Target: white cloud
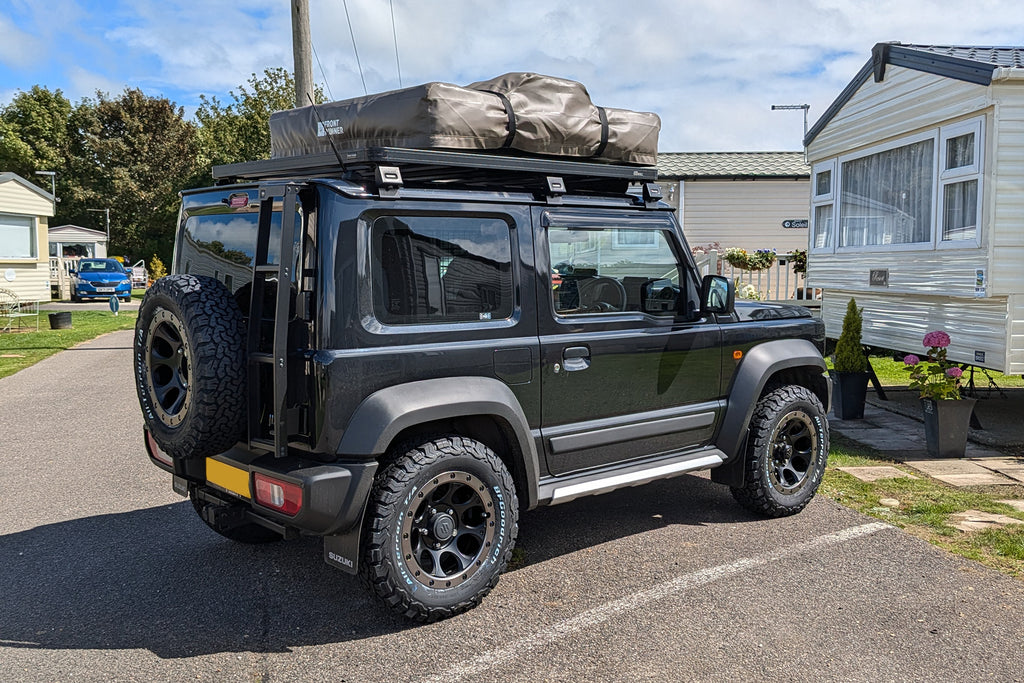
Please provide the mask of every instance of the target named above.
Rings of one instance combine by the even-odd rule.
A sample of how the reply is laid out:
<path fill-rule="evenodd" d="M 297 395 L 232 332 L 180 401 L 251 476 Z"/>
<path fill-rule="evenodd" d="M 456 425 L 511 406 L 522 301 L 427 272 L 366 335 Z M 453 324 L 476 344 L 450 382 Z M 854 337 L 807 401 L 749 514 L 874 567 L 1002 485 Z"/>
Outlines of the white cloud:
<path fill-rule="evenodd" d="M 15 68 L 20 68 L 30 65 L 34 59 L 38 59 L 39 54 L 45 47 L 41 40 L 21 30 L 6 16 L 0 14 L 0 62 Z"/>
<path fill-rule="evenodd" d="M 770 104 L 811 104 L 810 123 L 814 123 L 866 61 L 875 42 L 891 40 L 932 44 L 1020 45 L 1024 31 L 1024 5 L 1014 0 L 976 0 L 966 7 L 961 0 L 922 0 L 893 3 L 880 0 L 686 0 L 646 0 L 626 4 L 620 0 L 444 0 L 393 0 L 403 83 L 407 86 L 434 80 L 464 84 L 510 71 L 535 71 L 582 81 L 598 104 L 655 111 L 663 118 L 662 151 L 799 149 L 803 126 L 801 112 L 771 112 Z M 30 53 L 64 65 L 68 83 L 41 83 L 67 89 L 69 97 L 88 95 L 96 87 L 118 93 L 126 84 L 164 92 L 191 111 L 199 92 L 221 97 L 267 67 L 292 65 L 289 5 L 279 0 L 138 0 L 109 8 L 98 0 L 54 0 L 46 5 L 15 0 L 21 12 L 33 15 L 36 31 L 11 23 L 15 14 L 0 15 L 0 33 L 13 39 L 0 43 L 0 65 Z M 372 93 L 399 87 L 389 0 L 348 0 L 348 6 L 367 89 Z M 338 100 L 364 93 L 342 2 L 318 0 L 311 3 L 313 41 L 332 95 Z M 34 82 L 3 84 L 27 90 Z M 18 41 L 36 44 L 36 48 L 12 47 Z M 315 80 L 325 80 L 314 61 Z"/>

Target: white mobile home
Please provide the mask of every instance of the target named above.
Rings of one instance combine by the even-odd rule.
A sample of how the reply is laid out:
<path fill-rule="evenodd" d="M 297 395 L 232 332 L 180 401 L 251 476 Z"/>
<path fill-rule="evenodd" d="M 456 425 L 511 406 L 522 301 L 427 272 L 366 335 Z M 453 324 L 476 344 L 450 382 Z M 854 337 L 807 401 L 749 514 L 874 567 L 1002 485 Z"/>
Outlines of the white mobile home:
<path fill-rule="evenodd" d="M 718 242 L 723 247 L 737 247 L 752 252 L 759 249 L 774 249 L 780 254 L 807 248 L 809 169 L 801 152 L 710 152 L 706 153 L 659 153 L 657 163 L 659 180 L 667 201 L 677 208 L 677 214 L 692 248 Z"/>
<path fill-rule="evenodd" d="M 48 219 L 54 215 L 54 198 L 52 194 L 43 190 L 15 173 L 0 173 L 0 288 L 12 290 L 22 301 L 48 301 L 50 297 L 50 273 L 47 252 L 47 233 Z"/>
<path fill-rule="evenodd" d="M 1024 49 L 884 44 L 874 46 L 872 57 L 809 132 L 804 141 L 812 168 L 808 284 L 824 289 L 822 312 L 828 337 L 838 338 L 847 302 L 852 296 L 864 310 L 864 344 L 919 353 L 925 332 L 943 328 L 951 335 L 950 359 L 1016 374 L 1024 374 Z"/>

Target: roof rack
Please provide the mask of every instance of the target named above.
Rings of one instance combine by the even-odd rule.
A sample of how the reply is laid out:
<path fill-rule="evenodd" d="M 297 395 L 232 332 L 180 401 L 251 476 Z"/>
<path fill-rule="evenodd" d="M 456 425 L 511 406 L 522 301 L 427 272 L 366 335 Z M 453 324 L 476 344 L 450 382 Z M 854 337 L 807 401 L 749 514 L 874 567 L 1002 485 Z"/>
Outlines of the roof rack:
<path fill-rule="evenodd" d="M 380 186 L 380 167 L 391 167 L 400 169 L 400 185 L 420 187 L 456 187 L 476 189 L 519 189 L 549 193 L 548 177 L 562 178 L 566 193 L 625 193 L 630 183 L 654 182 L 658 176 L 655 166 L 631 166 L 535 157 L 383 147 L 370 147 L 340 152 L 338 157 L 332 153 L 321 153 L 217 166 L 213 166 L 213 177 L 221 184 L 246 181 L 304 177 L 339 177 L 370 187 Z"/>

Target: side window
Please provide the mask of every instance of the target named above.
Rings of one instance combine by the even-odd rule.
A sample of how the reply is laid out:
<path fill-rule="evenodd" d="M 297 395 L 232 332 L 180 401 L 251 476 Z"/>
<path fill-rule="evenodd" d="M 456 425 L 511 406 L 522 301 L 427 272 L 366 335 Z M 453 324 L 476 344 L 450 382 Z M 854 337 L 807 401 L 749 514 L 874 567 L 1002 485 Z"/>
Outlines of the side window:
<path fill-rule="evenodd" d="M 552 293 L 555 312 L 561 316 L 573 316 L 636 311 L 670 316 L 687 309 L 680 304 L 692 290 L 680 276 L 680 269 L 667 232 L 660 229 L 550 227 L 548 233 L 548 239 L 552 272 Z"/>
<path fill-rule="evenodd" d="M 375 219 L 371 229 L 371 247 L 374 315 L 382 322 L 391 325 L 490 321 L 510 318 L 514 309 L 511 258 L 511 236 L 509 224 L 502 219 L 489 217 L 388 216 Z"/>

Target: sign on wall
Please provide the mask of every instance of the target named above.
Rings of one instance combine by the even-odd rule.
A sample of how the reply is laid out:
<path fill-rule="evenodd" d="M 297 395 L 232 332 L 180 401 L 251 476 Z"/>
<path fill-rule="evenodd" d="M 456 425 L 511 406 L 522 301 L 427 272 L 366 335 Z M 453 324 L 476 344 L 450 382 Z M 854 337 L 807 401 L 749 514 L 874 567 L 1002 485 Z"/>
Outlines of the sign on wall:
<path fill-rule="evenodd" d="M 797 228 L 801 228 L 805 229 L 808 228 L 808 219 L 788 219 L 782 221 L 782 227 L 788 229 Z"/>

